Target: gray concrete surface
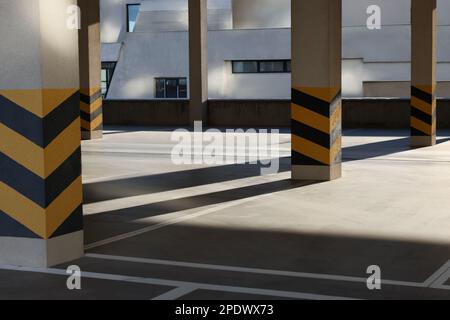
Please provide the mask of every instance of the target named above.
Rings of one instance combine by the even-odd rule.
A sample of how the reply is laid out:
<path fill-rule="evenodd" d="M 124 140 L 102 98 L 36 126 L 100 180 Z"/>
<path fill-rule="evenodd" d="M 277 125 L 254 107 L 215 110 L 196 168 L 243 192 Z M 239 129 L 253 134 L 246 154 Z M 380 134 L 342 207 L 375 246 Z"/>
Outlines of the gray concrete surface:
<path fill-rule="evenodd" d="M 83 142 L 83 173 L 85 192 L 85 228 L 86 258 L 52 269 L 0 270 L 0 298 L 77 299 L 81 298 L 186 299 L 324 299 L 337 298 L 378 299 L 450 299 L 450 210 L 450 132 L 439 132 L 438 145 L 430 148 L 410 149 L 406 131 L 348 130 L 344 136 L 343 179 L 325 183 L 292 183 L 289 178 L 290 135 L 282 132 L 279 144 L 271 147 L 278 149 L 281 160 L 280 173 L 261 177 L 258 167 L 250 165 L 174 165 L 169 159 L 174 143 L 170 141 L 171 129 L 108 128 L 103 140 Z M 74 264 L 81 266 L 83 290 L 70 293 L 66 288 L 65 267 Z M 366 268 L 371 265 L 379 265 L 382 271 L 382 291 L 369 291 L 366 285 Z"/>

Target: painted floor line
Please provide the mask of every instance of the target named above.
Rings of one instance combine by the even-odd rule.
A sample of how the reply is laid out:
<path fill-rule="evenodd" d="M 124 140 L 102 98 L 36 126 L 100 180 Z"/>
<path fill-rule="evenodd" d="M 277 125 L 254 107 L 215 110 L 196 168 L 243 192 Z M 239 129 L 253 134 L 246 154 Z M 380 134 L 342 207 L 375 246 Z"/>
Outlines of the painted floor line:
<path fill-rule="evenodd" d="M 186 287 L 181 287 L 174 289 L 154 298 L 150 300 L 154 300 L 156 301 L 160 300 L 165 301 L 170 300 L 170 301 L 179 299 L 180 298 L 184 296 L 197 290 L 195 287 L 191 287 L 185 286 Z"/>
<path fill-rule="evenodd" d="M 167 260 L 151 259 L 119 256 L 90 253 L 85 255 L 88 258 L 127 262 L 148 264 L 189 268 L 210 270 L 232 272 L 280 276 L 298 278 L 304 278 L 320 280 L 325 280 L 366 283 L 368 278 L 337 275 L 312 273 L 266 269 L 230 266 L 174 261 Z M 410 287 L 425 288 L 430 287 L 431 284 L 442 277 L 442 273 L 448 269 L 446 265 L 450 265 L 450 260 L 434 274 L 428 279 L 433 279 L 433 281 L 428 280 L 423 283 L 415 282 L 400 281 L 384 279 L 381 280 L 382 285 L 386 285 Z M 442 286 L 442 282 L 439 287 L 440 289 Z"/>
<path fill-rule="evenodd" d="M 112 237 L 99 241 L 89 244 L 85 246 L 85 250 L 88 250 L 102 246 L 116 242 L 130 238 L 153 231 L 157 230 L 199 217 L 203 216 L 232 207 L 256 200 L 266 197 L 272 196 L 279 192 L 274 192 L 266 194 L 249 197 L 244 199 L 236 200 L 224 203 L 195 213 L 186 215 L 159 223 L 127 233 Z"/>
<path fill-rule="evenodd" d="M 160 279 L 136 277 L 102 273 L 86 272 L 81 271 L 82 278 L 123 282 L 172 287 L 185 287 L 194 288 L 197 290 L 202 290 L 224 292 L 268 296 L 274 297 L 307 300 L 360 300 L 360 299 L 327 295 L 314 294 L 308 293 L 287 291 L 255 288 L 248 287 L 226 286 L 202 283 L 179 281 Z M 66 270 L 50 268 L 33 268 L 25 267 L 3 266 L 0 265 L 0 270 L 16 271 L 65 276 L 67 277 Z"/>
<path fill-rule="evenodd" d="M 428 287 L 433 287 L 433 284 L 434 286 L 450 268 L 450 260 L 449 260 L 423 283 Z"/>

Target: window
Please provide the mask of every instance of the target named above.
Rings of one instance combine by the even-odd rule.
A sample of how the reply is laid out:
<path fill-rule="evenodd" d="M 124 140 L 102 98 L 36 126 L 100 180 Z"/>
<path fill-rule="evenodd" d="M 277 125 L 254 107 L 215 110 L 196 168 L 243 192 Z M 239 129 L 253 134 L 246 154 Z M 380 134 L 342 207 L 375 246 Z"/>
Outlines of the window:
<path fill-rule="evenodd" d="M 106 98 L 110 85 L 114 72 L 116 66 L 116 62 L 102 62 L 101 77 L 101 91 L 103 98 Z"/>
<path fill-rule="evenodd" d="M 246 61 L 232 61 L 232 72 L 235 73 L 287 73 L 291 72 L 291 60 L 248 60 Z"/>
<path fill-rule="evenodd" d="M 127 31 L 130 32 L 134 32 L 135 27 L 139 13 L 140 8 L 140 4 L 128 4 L 127 7 Z"/>
<path fill-rule="evenodd" d="M 183 99 L 187 98 L 187 78 L 156 78 L 156 92 L 155 97 L 161 99 L 179 99 L 177 98 Z"/>

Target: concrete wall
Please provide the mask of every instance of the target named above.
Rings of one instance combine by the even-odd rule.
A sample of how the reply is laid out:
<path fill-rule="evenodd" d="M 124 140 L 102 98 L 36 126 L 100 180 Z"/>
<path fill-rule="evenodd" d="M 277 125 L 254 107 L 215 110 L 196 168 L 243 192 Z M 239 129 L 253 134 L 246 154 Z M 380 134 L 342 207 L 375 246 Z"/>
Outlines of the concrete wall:
<path fill-rule="evenodd" d="M 290 100 L 209 100 L 208 105 L 208 125 L 212 127 L 226 127 L 230 128 L 241 127 L 290 127 Z M 115 101 L 109 100 L 104 102 L 104 120 L 106 125 L 175 126 L 189 126 L 189 116 L 188 112 L 189 104 L 187 100 L 167 101 L 156 100 L 138 101 Z M 409 99 L 344 99 L 343 104 L 343 128 L 400 128 L 405 129 L 409 128 L 410 110 L 410 104 Z M 450 129 L 450 99 L 438 100 L 437 118 L 439 129 Z"/>

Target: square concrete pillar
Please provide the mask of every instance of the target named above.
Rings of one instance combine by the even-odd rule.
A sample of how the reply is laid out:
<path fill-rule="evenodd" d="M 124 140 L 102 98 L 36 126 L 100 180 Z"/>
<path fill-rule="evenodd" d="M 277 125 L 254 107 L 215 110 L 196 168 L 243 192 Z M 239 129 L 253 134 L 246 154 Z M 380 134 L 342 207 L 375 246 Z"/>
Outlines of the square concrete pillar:
<path fill-rule="evenodd" d="M 411 0 L 411 26 L 412 30 L 411 63 L 412 78 L 411 97 L 411 145 L 415 147 L 422 147 L 436 145 L 436 76 L 437 54 L 437 0 Z"/>
<path fill-rule="evenodd" d="M 207 10 L 207 0 L 189 0 L 189 77 L 190 99 L 190 124 L 193 125 L 195 121 L 202 121 L 205 125 L 208 115 L 208 33 Z"/>
<path fill-rule="evenodd" d="M 99 0 L 78 0 L 78 4 L 81 10 L 81 28 L 79 31 L 79 50 L 80 82 L 80 98 L 81 132 L 83 140 L 97 139 L 102 138 L 103 132 L 102 98 L 101 91 L 101 50 L 100 27 L 100 7 Z"/>
<path fill-rule="evenodd" d="M 82 194 L 80 138 L 78 50 L 78 30 L 70 28 L 68 8 L 73 8 L 77 0 L 1 0 L 0 21 L 0 38 L 2 42 L 0 49 L 0 235 L 0 264 L 36 267 L 47 267 L 78 258 L 83 255 Z"/>
<path fill-rule="evenodd" d="M 341 177 L 341 160 L 342 120 L 341 91 L 342 5 L 341 0 L 297 0 L 292 2 L 292 95 L 291 114 L 292 122 L 291 126 L 292 134 L 292 180 L 306 180 L 327 181 Z"/>

